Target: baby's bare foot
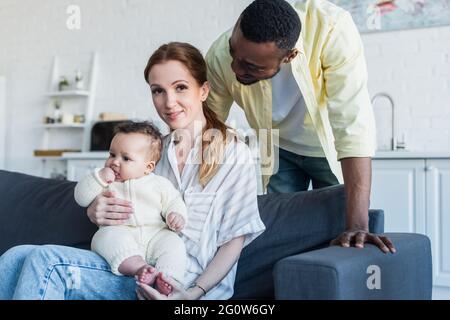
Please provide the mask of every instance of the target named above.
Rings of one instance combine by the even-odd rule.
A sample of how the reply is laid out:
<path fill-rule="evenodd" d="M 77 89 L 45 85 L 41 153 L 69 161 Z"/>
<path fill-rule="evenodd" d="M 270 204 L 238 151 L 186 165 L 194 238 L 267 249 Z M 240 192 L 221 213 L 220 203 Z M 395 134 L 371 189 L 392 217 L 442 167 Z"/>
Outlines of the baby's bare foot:
<path fill-rule="evenodd" d="M 162 279 L 161 275 L 159 273 L 155 281 L 155 288 L 162 294 L 168 296 L 172 291 L 172 286 Z"/>
<path fill-rule="evenodd" d="M 145 265 L 138 270 L 136 274 L 137 278 L 138 281 L 144 283 L 148 285 L 153 285 L 155 281 L 157 274 L 157 272 L 155 268 L 151 266 L 147 265 Z"/>

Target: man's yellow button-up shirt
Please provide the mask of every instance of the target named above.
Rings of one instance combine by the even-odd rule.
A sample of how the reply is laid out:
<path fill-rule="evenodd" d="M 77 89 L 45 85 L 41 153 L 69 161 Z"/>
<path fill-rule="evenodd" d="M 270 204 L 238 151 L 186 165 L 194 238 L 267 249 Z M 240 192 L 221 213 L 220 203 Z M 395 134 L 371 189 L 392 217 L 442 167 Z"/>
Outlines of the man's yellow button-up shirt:
<path fill-rule="evenodd" d="M 308 114 L 304 125 L 313 125 L 332 171 L 340 182 L 344 181 L 338 160 L 350 157 L 373 157 L 376 147 L 375 124 L 371 102 L 367 87 L 367 70 L 361 38 L 349 12 L 327 1 L 319 0 L 308 0 L 294 5 L 302 24 L 301 34 L 296 46 L 300 53 L 292 62 L 292 70 L 295 79 L 304 98 Z M 206 56 L 208 68 L 208 79 L 212 89 L 207 101 L 208 105 L 224 122 L 227 118 L 234 100 L 242 108 L 250 125 L 259 135 L 259 140 L 264 187 L 266 187 L 273 169 L 272 94 L 271 80 L 264 80 L 248 86 L 239 84 L 231 68 L 232 59 L 229 52 L 229 39 L 233 30 L 229 30 L 223 34 L 213 43 Z"/>

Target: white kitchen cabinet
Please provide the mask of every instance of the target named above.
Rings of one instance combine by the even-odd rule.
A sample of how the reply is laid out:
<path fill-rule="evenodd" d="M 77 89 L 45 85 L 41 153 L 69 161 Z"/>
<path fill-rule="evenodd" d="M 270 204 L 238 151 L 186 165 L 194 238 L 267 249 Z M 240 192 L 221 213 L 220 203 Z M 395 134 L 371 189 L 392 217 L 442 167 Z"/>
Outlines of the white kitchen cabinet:
<path fill-rule="evenodd" d="M 431 238 L 433 257 L 433 265 L 434 285 L 441 286 L 450 287 L 450 159 L 446 160 L 427 160 L 427 164 L 426 168 L 427 174 L 427 235 Z"/>
<path fill-rule="evenodd" d="M 370 208 L 384 209 L 385 213 L 385 232 L 412 232 L 426 234 L 431 240 L 433 263 L 433 299 L 450 299 L 450 157 L 425 157 L 421 158 L 411 155 L 402 159 L 398 154 L 389 159 L 386 157 L 373 159 L 372 191 Z"/>
<path fill-rule="evenodd" d="M 383 209 L 385 214 L 385 232 L 412 232 L 425 233 L 425 160 L 373 160 L 372 187 L 370 207 L 376 209 Z"/>
<path fill-rule="evenodd" d="M 72 181 L 78 181 L 96 168 L 100 168 L 104 167 L 105 160 L 98 160 L 91 159 L 87 160 L 67 160 L 67 180 Z"/>
<path fill-rule="evenodd" d="M 72 181 L 78 181 L 87 174 L 92 171 L 96 168 L 100 168 L 104 167 L 106 160 L 109 156 L 109 152 L 98 151 L 98 152 L 72 153 L 64 153 L 62 157 L 66 161 L 67 165 L 67 180 Z"/>

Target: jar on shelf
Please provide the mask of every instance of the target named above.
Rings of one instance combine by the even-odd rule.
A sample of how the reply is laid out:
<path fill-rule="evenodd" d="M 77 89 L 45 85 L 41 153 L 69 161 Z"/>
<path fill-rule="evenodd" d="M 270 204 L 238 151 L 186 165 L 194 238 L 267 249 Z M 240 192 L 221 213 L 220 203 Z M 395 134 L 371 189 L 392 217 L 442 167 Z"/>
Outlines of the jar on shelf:
<path fill-rule="evenodd" d="M 74 121 L 73 119 L 74 123 L 76 123 L 81 124 L 85 122 L 85 116 L 82 114 L 78 114 L 80 115 L 74 115 Z"/>
<path fill-rule="evenodd" d="M 61 121 L 62 116 L 61 111 L 61 102 L 59 100 L 55 100 L 54 104 L 53 117 L 54 123 L 60 123 Z"/>
<path fill-rule="evenodd" d="M 78 70 L 76 71 L 75 80 L 75 88 L 78 90 L 83 90 L 84 88 L 84 78 L 80 70 Z"/>

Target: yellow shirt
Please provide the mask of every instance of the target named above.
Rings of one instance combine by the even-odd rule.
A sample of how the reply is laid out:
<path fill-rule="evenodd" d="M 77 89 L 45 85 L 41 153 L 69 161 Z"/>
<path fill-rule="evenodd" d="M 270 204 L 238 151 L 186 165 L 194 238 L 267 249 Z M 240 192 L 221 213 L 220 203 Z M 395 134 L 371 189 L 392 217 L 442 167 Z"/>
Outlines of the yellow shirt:
<path fill-rule="evenodd" d="M 301 3 L 296 3 L 294 7 L 299 15 L 302 25 L 301 34 L 296 46 L 300 53 L 291 63 L 294 76 L 304 98 L 309 117 L 305 117 L 305 125 L 312 126 L 317 133 L 322 147 L 331 169 L 340 182 L 344 182 L 338 160 L 350 157 L 373 157 L 375 150 L 375 123 L 367 85 L 367 70 L 361 38 L 350 14 L 343 9 L 327 1 L 319 0 L 308 0 Z M 274 159 L 272 125 L 272 87 L 271 80 L 263 80 L 249 86 L 242 85 L 237 80 L 231 68 L 232 59 L 229 53 L 229 39 L 233 30 L 228 30 L 213 43 L 206 56 L 208 68 L 208 78 L 212 89 L 208 98 L 208 105 L 223 121 L 227 119 L 233 100 L 242 108 L 250 125 L 258 134 L 260 150 L 261 170 L 263 177 L 263 185 L 266 187 L 273 170 Z"/>

